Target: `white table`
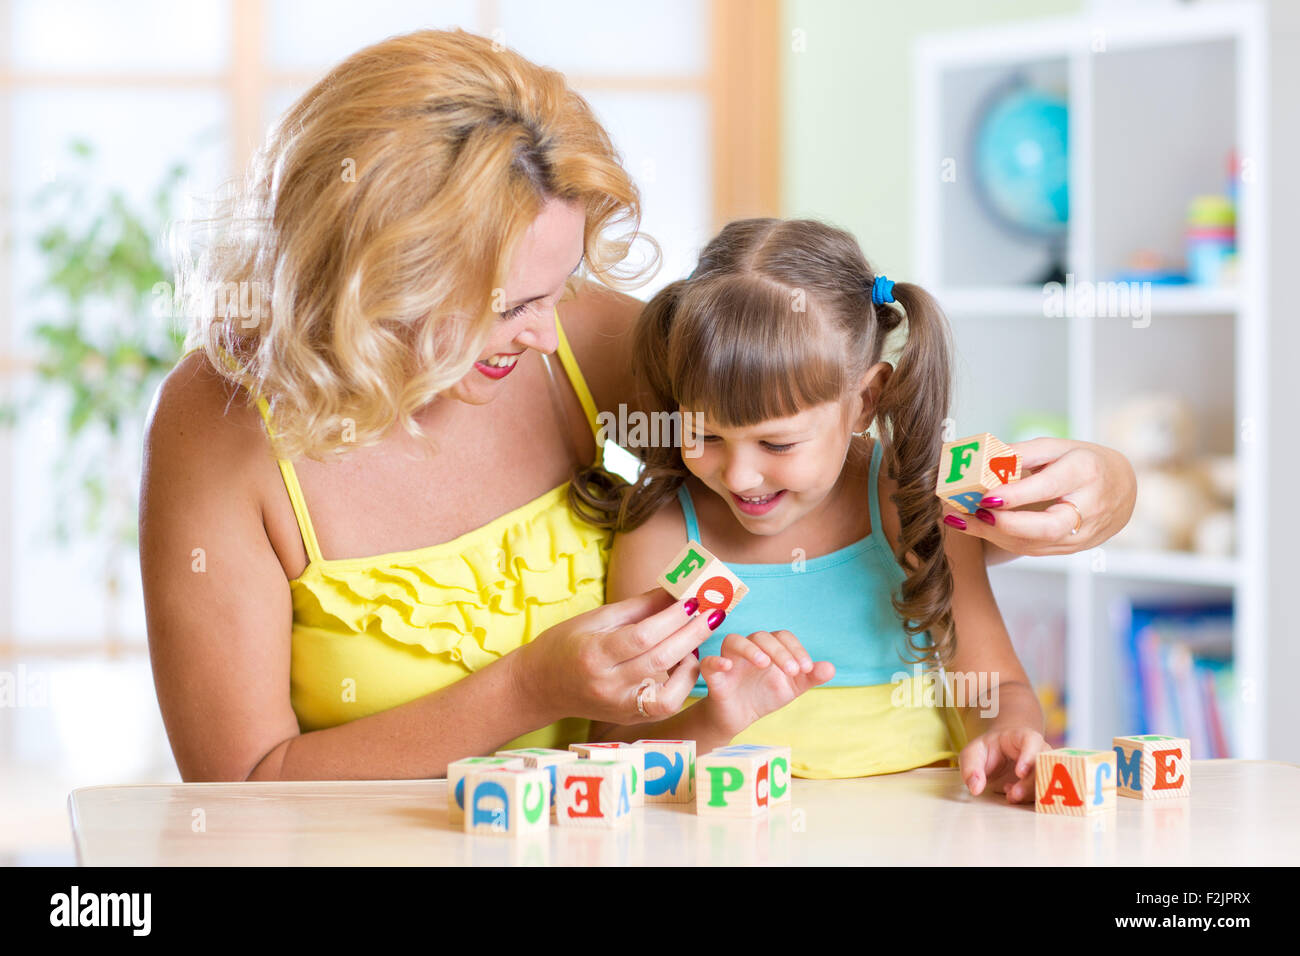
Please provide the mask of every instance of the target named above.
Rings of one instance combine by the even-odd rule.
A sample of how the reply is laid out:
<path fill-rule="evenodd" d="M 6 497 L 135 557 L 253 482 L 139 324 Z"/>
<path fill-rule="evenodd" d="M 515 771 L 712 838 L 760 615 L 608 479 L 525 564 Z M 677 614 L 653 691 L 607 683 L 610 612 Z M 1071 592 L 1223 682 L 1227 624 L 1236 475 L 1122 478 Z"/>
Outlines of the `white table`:
<path fill-rule="evenodd" d="M 971 798 L 954 769 L 922 769 L 887 776 L 833 781 L 794 780 L 793 803 L 768 816 L 751 820 L 696 816 L 692 806 L 653 805 L 636 810 L 625 828 L 609 831 L 552 826 L 544 836 L 525 841 L 503 836 L 468 836 L 448 823 L 445 780 L 216 783 L 81 788 L 70 794 L 69 807 L 78 862 L 84 865 L 747 865 L 751 864 L 996 865 L 1295 865 L 1300 862 L 1300 766 L 1274 762 L 1220 760 L 1193 762 L 1191 798 L 1146 802 L 1120 797 L 1116 811 L 1084 819 L 1046 815 L 991 794 Z"/>

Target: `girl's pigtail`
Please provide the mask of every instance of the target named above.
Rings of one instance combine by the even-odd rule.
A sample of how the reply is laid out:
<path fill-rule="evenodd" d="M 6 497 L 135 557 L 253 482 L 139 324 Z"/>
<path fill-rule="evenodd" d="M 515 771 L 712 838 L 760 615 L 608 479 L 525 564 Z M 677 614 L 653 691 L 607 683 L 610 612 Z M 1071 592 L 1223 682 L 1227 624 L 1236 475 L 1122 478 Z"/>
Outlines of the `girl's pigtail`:
<path fill-rule="evenodd" d="M 635 486 L 600 466 L 589 466 L 578 471 L 569 484 L 569 501 L 575 513 L 590 524 L 622 533 L 638 527 L 675 496 L 687 473 L 681 459 L 681 445 L 685 440 L 679 419 L 674 415 L 677 425 L 673 430 L 675 443 L 650 442 L 646 447 L 628 449 L 645 464 Z M 646 413 L 677 411 L 667 370 L 668 346 L 675 311 L 688 280 L 678 280 L 662 288 L 644 307 L 635 326 L 633 342 L 633 366 L 636 370 L 641 409 Z"/>
<path fill-rule="evenodd" d="M 920 661 L 949 662 L 956 648 L 956 637 L 951 610 L 953 579 L 945 556 L 942 523 L 942 503 L 935 493 L 944 429 L 950 406 L 952 348 L 948 323 L 936 300 L 918 285 L 898 283 L 893 286 L 893 299 L 904 307 L 908 323 L 908 339 L 879 400 L 879 415 L 889 426 L 880 428 L 885 461 L 898 487 L 892 498 L 898 509 L 901 525 L 899 562 L 908 576 L 893 603 L 909 636 L 909 647 Z M 929 631 L 931 645 L 915 643 L 911 637 Z"/>

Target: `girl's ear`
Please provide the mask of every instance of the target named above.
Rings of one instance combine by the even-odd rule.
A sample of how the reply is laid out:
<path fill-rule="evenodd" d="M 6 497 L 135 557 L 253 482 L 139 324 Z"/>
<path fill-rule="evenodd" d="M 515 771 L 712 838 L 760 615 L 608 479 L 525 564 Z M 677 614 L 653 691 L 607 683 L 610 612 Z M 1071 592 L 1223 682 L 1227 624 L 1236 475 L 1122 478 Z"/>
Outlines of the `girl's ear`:
<path fill-rule="evenodd" d="M 862 404 L 862 410 L 855 424 L 856 430 L 861 431 L 867 429 L 873 422 L 877 413 L 879 400 L 893 370 L 893 366 L 885 362 L 878 362 L 865 373 L 859 387 Z"/>

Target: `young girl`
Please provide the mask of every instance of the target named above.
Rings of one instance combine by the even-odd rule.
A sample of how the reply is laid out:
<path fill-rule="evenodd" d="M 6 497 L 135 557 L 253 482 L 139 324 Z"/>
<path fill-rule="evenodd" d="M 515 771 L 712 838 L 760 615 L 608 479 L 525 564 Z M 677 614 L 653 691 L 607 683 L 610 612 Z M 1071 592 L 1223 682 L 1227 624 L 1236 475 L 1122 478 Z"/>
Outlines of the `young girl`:
<path fill-rule="evenodd" d="M 1007 635 L 987 580 L 981 540 L 947 530 L 934 489 L 950 395 L 950 350 L 946 318 L 924 289 L 875 275 L 850 234 L 817 222 L 752 219 L 732 223 L 707 245 L 693 274 L 662 289 L 645 307 L 636 330 L 635 357 L 650 409 L 682 412 L 682 447 L 633 448 L 647 466 L 637 486 L 611 484 L 608 475 L 586 472 L 574 480 L 572 498 L 579 512 L 620 532 L 613 546 L 605 599 L 613 602 L 648 590 L 687 539 L 698 540 L 751 589 L 702 648 L 663 677 L 659 700 L 679 700 L 692 685 L 696 702 L 656 724 L 593 725 L 593 739 L 684 738 L 697 740 L 701 753 L 730 741 L 789 744 L 795 775 L 822 778 L 886 773 L 946 762 L 960 749 L 959 770 L 974 795 L 992 785 L 1014 802 L 1032 800 L 1034 757 L 1044 745 L 1042 712 Z M 882 360 L 887 337 L 907 318 L 907 338 L 895 368 Z M 955 680 L 957 706 L 947 706 L 935 670 Z"/>

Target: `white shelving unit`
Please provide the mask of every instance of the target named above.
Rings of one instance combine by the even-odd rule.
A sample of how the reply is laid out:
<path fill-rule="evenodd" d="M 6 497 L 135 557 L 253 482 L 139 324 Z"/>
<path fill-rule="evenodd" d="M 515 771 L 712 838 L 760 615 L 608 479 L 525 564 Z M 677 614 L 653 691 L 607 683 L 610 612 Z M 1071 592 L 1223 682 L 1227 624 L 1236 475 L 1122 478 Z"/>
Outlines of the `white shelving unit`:
<path fill-rule="evenodd" d="M 1233 454 L 1238 462 L 1235 557 L 1123 551 L 1117 546 L 1064 558 L 1021 559 L 993 572 L 998 595 L 1028 592 L 1062 609 L 1066 624 L 1066 693 L 1069 704 L 1068 743 L 1097 746 L 1122 731 L 1123 695 L 1108 607 L 1120 597 L 1232 601 L 1236 700 L 1233 707 L 1233 756 L 1300 760 L 1294 727 L 1300 717 L 1300 700 L 1286 676 L 1300 666 L 1300 635 L 1287 591 L 1300 563 L 1268 509 L 1268 488 L 1284 489 L 1300 475 L 1300 455 L 1285 440 L 1296 372 L 1287 369 L 1300 344 L 1287 279 L 1297 268 L 1295 172 L 1300 120 L 1290 91 L 1300 87 L 1300 4 L 1243 1 L 1200 6 L 1100 7 L 1096 14 L 922 38 L 915 51 L 917 280 L 934 291 L 952 321 L 959 355 L 955 410 L 957 433 L 1012 434 L 1015 415 L 1026 408 L 1067 418 L 1072 438 L 1102 441 L 1101 425 L 1118 401 L 1159 388 L 1185 396 L 1197 416 L 1202 452 Z M 1247 170 L 1238 186 L 1237 236 L 1240 270 L 1234 287 L 1154 287 L 1146 327 L 1124 318 L 1046 314 L 1041 278 L 1050 260 L 1042 244 L 1015 239 L 982 213 L 973 190 L 972 121 L 990 92 L 1016 74 L 1064 93 L 1069 103 L 1070 205 L 1066 269 L 1078 281 L 1108 281 L 1136 249 L 1152 249 L 1181 262 L 1185 211 L 1192 195 L 1224 191 L 1228 151 L 1235 149 Z"/>

